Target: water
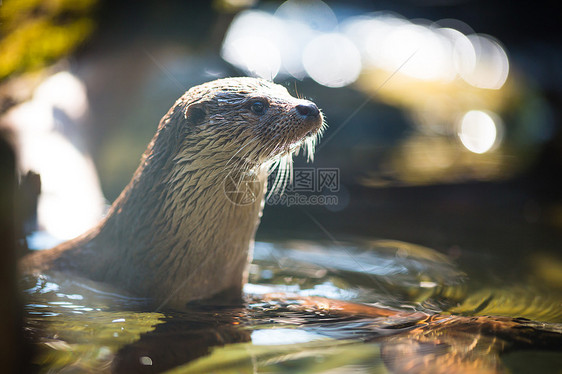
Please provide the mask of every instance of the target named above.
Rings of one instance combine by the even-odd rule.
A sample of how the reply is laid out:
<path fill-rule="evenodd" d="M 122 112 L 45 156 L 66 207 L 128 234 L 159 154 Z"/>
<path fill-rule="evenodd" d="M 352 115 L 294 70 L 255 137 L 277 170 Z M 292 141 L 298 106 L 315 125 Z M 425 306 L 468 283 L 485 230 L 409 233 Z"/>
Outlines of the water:
<path fill-rule="evenodd" d="M 503 287 L 493 283 L 474 282 L 447 257 L 430 249 L 402 242 L 383 240 L 359 240 L 337 244 L 301 241 L 268 243 L 257 242 L 244 305 L 195 307 L 182 311 L 159 311 L 146 299 L 132 297 L 102 284 L 57 273 L 24 280 L 28 302 L 26 306 L 26 333 L 36 341 L 37 353 L 35 363 L 44 372 L 187 372 L 192 373 L 319 372 L 390 373 L 413 372 L 511 372 L 556 372 L 562 365 L 562 313 L 559 294 L 552 290 L 539 290 L 532 285 Z M 357 302 L 370 304 L 372 308 L 356 309 Z M 513 320 L 512 317 L 527 317 L 535 321 Z M 346 305 L 327 304 L 339 299 Z M 391 316 L 381 313 L 389 309 Z M 501 316 L 491 318 L 474 316 Z"/>

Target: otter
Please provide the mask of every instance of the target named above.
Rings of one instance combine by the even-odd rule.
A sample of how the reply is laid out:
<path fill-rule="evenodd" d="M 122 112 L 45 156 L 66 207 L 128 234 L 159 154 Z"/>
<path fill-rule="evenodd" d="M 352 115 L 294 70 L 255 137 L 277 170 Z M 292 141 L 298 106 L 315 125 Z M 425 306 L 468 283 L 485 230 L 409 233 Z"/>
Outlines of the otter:
<path fill-rule="evenodd" d="M 284 87 L 262 79 L 241 77 L 215 80 L 192 88 L 179 98 L 159 123 L 156 134 L 150 142 L 132 179 L 112 205 L 104 219 L 96 226 L 82 235 L 48 250 L 36 252 L 22 259 L 21 270 L 26 273 L 57 271 L 72 272 L 80 276 L 114 285 L 133 294 L 160 301 L 171 307 L 184 307 L 186 303 L 220 296 L 223 302 L 241 300 L 243 286 L 247 278 L 247 268 L 252 257 L 253 243 L 264 205 L 268 171 L 277 164 L 290 167 L 291 155 L 304 146 L 310 158 L 316 141 L 325 127 L 322 113 L 313 102 L 291 96 Z"/>

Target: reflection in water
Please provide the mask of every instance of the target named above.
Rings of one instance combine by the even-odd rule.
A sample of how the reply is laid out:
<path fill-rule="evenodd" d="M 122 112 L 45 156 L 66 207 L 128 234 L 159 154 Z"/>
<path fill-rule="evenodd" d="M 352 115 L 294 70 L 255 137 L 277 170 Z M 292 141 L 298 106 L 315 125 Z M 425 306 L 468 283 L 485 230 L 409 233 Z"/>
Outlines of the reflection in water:
<path fill-rule="evenodd" d="M 381 352 L 387 365 L 395 373 L 501 373 L 505 371 L 499 354 L 506 350 L 529 349 L 551 349 L 560 345 L 562 334 L 561 325 L 546 327 L 523 320 L 516 320 L 508 318 L 484 317 L 472 317 L 434 316 L 428 318 L 407 333 L 391 337 L 382 343 Z M 532 372 L 532 365 L 525 368 L 519 367 L 525 372 Z"/>
<path fill-rule="evenodd" d="M 353 369 L 357 372 L 432 373 L 467 372 L 471 371 L 498 373 L 503 370 L 501 353 L 508 350 L 527 349 L 542 350 L 562 346 L 562 325 L 503 317 L 470 317 L 481 313 L 521 316 L 523 303 L 530 316 L 533 306 L 551 311 L 542 319 L 562 320 L 556 301 L 535 293 L 531 299 L 507 292 L 497 300 L 504 308 L 494 307 L 495 294 L 488 297 L 487 308 L 469 311 L 471 300 L 462 284 L 467 279 L 446 257 L 430 249 L 401 242 L 377 240 L 326 246 L 307 242 L 292 242 L 283 244 L 257 243 L 245 306 L 192 306 L 187 310 L 156 313 L 148 300 L 129 297 L 98 283 L 57 273 L 25 280 L 28 296 L 26 331 L 40 346 L 36 364 L 51 372 L 65 371 L 160 372 L 166 370 L 195 373 L 276 371 L 313 372 Z M 449 316 L 446 310 L 455 310 L 468 316 Z M 532 357 L 526 365 L 531 369 L 534 364 Z M 465 307 L 454 306 L 466 299 Z M 513 308 L 506 308 L 506 301 L 511 301 Z"/>
<path fill-rule="evenodd" d="M 415 309 L 419 308 L 418 303 L 426 302 L 424 311 L 431 312 L 439 304 L 441 308 L 445 308 L 447 303 L 458 299 L 462 293 L 464 279 L 464 274 L 443 256 L 428 248 L 396 241 L 384 240 L 374 240 L 341 246 L 303 242 L 289 242 L 284 245 L 276 244 L 259 243 L 250 272 L 250 284 L 244 289 L 251 293 L 276 292 L 270 288 L 263 288 L 264 284 L 274 284 L 282 288 L 278 291 L 297 293 L 303 295 L 367 302 L 373 302 L 392 307 Z M 255 284 L 260 284 L 261 290 L 257 289 Z"/>

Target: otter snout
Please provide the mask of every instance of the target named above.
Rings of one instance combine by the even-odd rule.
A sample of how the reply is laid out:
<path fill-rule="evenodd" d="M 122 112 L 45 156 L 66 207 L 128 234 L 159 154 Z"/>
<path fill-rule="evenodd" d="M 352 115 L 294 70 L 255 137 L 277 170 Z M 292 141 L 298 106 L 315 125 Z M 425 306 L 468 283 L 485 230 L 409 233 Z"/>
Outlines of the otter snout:
<path fill-rule="evenodd" d="M 310 118 L 314 118 L 318 117 L 320 113 L 318 108 L 314 103 L 309 101 L 306 101 L 294 107 L 299 114 L 300 115 L 306 119 Z"/>

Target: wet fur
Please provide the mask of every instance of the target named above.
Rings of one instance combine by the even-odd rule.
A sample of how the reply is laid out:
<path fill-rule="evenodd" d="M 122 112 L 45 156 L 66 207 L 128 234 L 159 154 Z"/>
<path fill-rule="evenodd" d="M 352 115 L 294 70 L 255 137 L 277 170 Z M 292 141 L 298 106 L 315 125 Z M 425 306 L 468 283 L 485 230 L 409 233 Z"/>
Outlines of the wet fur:
<path fill-rule="evenodd" d="M 132 180 L 114 203 L 106 217 L 99 225 L 83 235 L 49 250 L 36 253 L 24 259 L 21 264 L 22 270 L 28 272 L 42 272 L 50 270 L 72 271 L 82 276 L 114 284 L 137 295 L 152 297 L 170 306 L 183 306 L 186 302 L 208 298 L 219 293 L 227 299 L 239 300 L 253 246 L 253 241 L 263 207 L 267 175 L 273 164 L 284 170 L 290 166 L 291 155 L 304 143 L 311 158 L 315 140 L 324 127 L 321 114 L 314 121 L 300 117 L 294 106 L 304 102 L 289 95 L 285 88 L 263 80 L 248 78 L 231 78 L 211 82 L 193 88 L 184 94 L 161 120 L 156 134 L 150 143 Z M 248 178 L 257 182 L 248 184 L 256 198 L 254 202 L 246 205 L 235 204 L 225 195 L 224 184 L 227 177 Z M 263 115 L 256 115 L 248 107 L 257 100 L 268 102 L 268 109 Z"/>

